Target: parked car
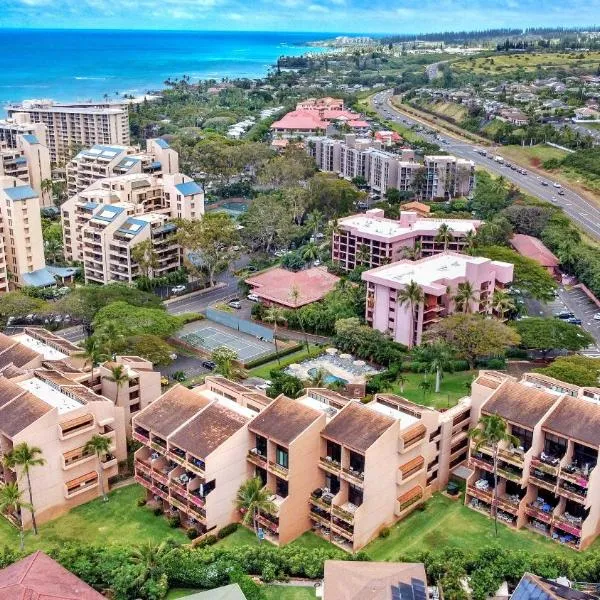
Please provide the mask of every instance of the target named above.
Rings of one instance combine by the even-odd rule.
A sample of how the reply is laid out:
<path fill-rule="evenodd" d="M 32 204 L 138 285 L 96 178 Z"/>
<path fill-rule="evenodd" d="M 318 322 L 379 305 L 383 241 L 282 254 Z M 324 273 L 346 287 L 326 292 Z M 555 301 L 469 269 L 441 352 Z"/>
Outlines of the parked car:
<path fill-rule="evenodd" d="M 559 195 L 564 196 L 565 194 L 564 190 L 563 189 L 559 189 L 557 193 Z"/>
<path fill-rule="evenodd" d="M 556 182 L 554 182 L 553 185 L 553 187 L 557 188 L 561 188 L 561 184 L 560 184 Z"/>
<path fill-rule="evenodd" d="M 594 313 L 593 319 L 599 321 L 600 321 L 600 313 L 596 313 L 595 315 Z"/>
<path fill-rule="evenodd" d="M 546 181 L 541 180 L 543 181 L 540 182 L 542 186 L 547 186 L 550 184 Z"/>
<path fill-rule="evenodd" d="M 574 313 L 567 311 L 561 311 L 563 312 L 556 313 L 554 316 L 559 319 L 565 320 L 570 319 L 575 317 Z"/>
<path fill-rule="evenodd" d="M 260 302 L 260 297 L 257 295 L 253 293 L 251 293 L 247 295 L 247 299 L 252 302 Z"/>
<path fill-rule="evenodd" d="M 566 322 L 576 325 L 580 325 L 582 324 L 582 320 L 576 317 L 574 317 L 566 319 Z"/>
<path fill-rule="evenodd" d="M 171 293 L 174 294 L 179 294 L 184 292 L 187 288 L 187 286 L 183 285 L 178 285 L 172 288 L 171 289 Z"/>
<path fill-rule="evenodd" d="M 241 302 L 238 300 L 232 300 L 227 303 L 227 304 L 229 307 L 237 309 L 241 309 Z"/>
<path fill-rule="evenodd" d="M 321 261 L 320 260 L 316 260 L 313 262 L 313 266 L 316 267 L 317 267 L 321 265 Z"/>
<path fill-rule="evenodd" d="M 209 370 L 213 370 L 216 366 L 216 362 L 215 364 L 214 362 L 209 360 L 206 360 L 201 363 L 203 367 L 209 369 Z"/>

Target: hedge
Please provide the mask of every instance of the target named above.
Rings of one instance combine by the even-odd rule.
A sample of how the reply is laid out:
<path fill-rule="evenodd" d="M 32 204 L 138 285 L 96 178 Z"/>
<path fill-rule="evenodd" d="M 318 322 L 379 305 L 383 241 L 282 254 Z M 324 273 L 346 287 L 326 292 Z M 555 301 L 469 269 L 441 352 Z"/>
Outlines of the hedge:
<path fill-rule="evenodd" d="M 244 364 L 246 369 L 251 369 L 262 365 L 277 359 L 277 355 L 273 354 L 269 354 L 258 358 L 254 360 Z M 280 359 L 281 358 L 287 356 L 297 351 L 298 351 L 304 347 L 304 343 L 299 343 L 278 353 Z"/>

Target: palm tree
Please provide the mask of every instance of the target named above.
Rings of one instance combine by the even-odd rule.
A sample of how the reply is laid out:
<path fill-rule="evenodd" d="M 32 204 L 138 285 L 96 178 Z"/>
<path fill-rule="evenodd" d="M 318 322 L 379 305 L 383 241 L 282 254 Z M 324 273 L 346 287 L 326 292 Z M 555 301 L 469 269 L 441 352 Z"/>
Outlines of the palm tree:
<path fill-rule="evenodd" d="M 103 501 L 107 502 L 108 498 L 105 492 L 103 479 L 101 471 L 101 458 L 109 453 L 111 442 L 108 438 L 97 434 L 88 440 L 84 447 L 84 453 L 94 453 L 97 458 L 97 473 L 101 488 L 101 492 L 103 497 Z"/>
<path fill-rule="evenodd" d="M 413 350 L 413 352 L 418 361 L 425 363 L 430 371 L 435 373 L 435 393 L 439 393 L 441 381 L 444 371 L 450 367 L 453 357 L 453 353 L 450 347 L 442 341 L 438 341 L 430 344 L 423 345 Z"/>
<path fill-rule="evenodd" d="M 371 253 L 369 248 L 366 244 L 361 244 L 356 252 L 356 263 L 362 265 L 370 265 L 371 257 Z"/>
<path fill-rule="evenodd" d="M 115 354 L 123 347 L 122 345 L 125 340 L 125 338 L 119 325 L 114 321 L 110 321 L 105 324 L 96 333 L 96 337 L 98 340 L 98 344 L 103 354 L 107 355 L 107 358 L 114 358 Z"/>
<path fill-rule="evenodd" d="M 463 237 L 463 251 L 467 254 L 471 254 L 474 249 L 476 245 L 476 233 L 473 229 L 467 232 Z"/>
<path fill-rule="evenodd" d="M 407 383 L 408 379 L 406 376 L 401 373 L 399 373 L 396 378 L 396 382 L 399 384 L 400 388 L 400 393 L 404 393 L 404 385 Z"/>
<path fill-rule="evenodd" d="M 411 279 L 411 282 L 401 290 L 398 293 L 398 303 L 402 308 L 406 303 L 409 307 L 411 316 L 411 336 L 409 345 L 412 346 L 414 342 L 414 329 L 416 317 L 416 309 L 418 305 L 424 301 L 424 294 L 422 289 L 417 282 Z"/>
<path fill-rule="evenodd" d="M 325 380 L 327 376 L 327 371 L 319 367 L 314 373 L 314 375 L 310 376 L 309 383 L 311 387 L 317 387 L 317 388 L 325 386 Z"/>
<path fill-rule="evenodd" d="M 130 557 L 131 563 L 141 567 L 140 572 L 135 582 L 138 589 L 142 587 L 148 580 L 154 579 L 156 574 L 160 571 L 165 559 L 172 549 L 168 542 L 164 541 L 156 545 L 152 541 L 148 541 L 132 549 Z"/>
<path fill-rule="evenodd" d="M 46 461 L 41 455 L 42 451 L 39 447 L 33 446 L 29 446 L 25 441 L 16 446 L 6 455 L 4 460 L 7 467 L 12 468 L 16 466 L 21 467 L 22 471 L 26 476 L 28 488 L 29 502 L 31 509 L 33 531 L 36 536 L 38 533 L 31 485 L 30 472 L 31 468 L 37 466 L 43 466 Z"/>
<path fill-rule="evenodd" d="M 119 396 L 120 388 L 124 386 L 126 382 L 129 383 L 129 376 L 126 368 L 121 364 L 117 364 L 110 367 L 110 375 L 103 376 L 103 379 L 116 384 L 116 392 L 115 405 L 119 406 Z"/>
<path fill-rule="evenodd" d="M 452 233 L 452 229 L 446 223 L 442 223 L 439 228 L 436 236 L 435 237 L 435 242 L 443 243 L 445 252 L 448 248 L 449 243 L 453 241 L 454 237 Z"/>
<path fill-rule="evenodd" d="M 493 474 L 494 480 L 493 503 L 492 508 L 494 515 L 495 535 L 498 536 L 497 513 L 498 454 L 500 443 L 506 443 L 516 447 L 519 443 L 519 440 L 508 432 L 506 421 L 498 415 L 482 415 L 478 422 L 478 427 L 471 429 L 468 434 L 471 439 L 475 441 L 475 450 L 479 450 L 483 446 L 490 446 L 493 451 Z"/>
<path fill-rule="evenodd" d="M 465 314 L 469 312 L 471 306 L 471 302 L 476 299 L 476 293 L 473 286 L 469 281 L 458 283 L 456 293 L 453 298 L 456 304 L 460 309 L 463 314 Z"/>
<path fill-rule="evenodd" d="M 273 323 L 275 348 L 278 364 L 280 364 L 280 360 L 277 342 L 278 323 L 285 323 L 287 320 L 285 315 L 285 311 L 281 307 L 273 306 L 268 308 L 264 316 L 263 315 L 263 320 L 267 322 Z"/>
<path fill-rule="evenodd" d="M 312 262 L 318 259 L 320 254 L 319 248 L 318 248 L 317 244 L 313 242 L 309 242 L 302 250 L 302 257 L 304 261 L 308 262 Z"/>
<path fill-rule="evenodd" d="M 32 510 L 31 505 L 21 499 L 21 491 L 19 490 L 18 483 L 13 482 L 3 485 L 0 489 L 0 512 L 5 513 L 15 513 L 19 515 L 22 509 Z M 19 534 L 20 538 L 20 550 L 23 551 L 24 547 L 24 535 L 23 520 L 19 516 L 20 526 Z"/>
<path fill-rule="evenodd" d="M 75 357 L 84 359 L 84 364 L 91 367 L 91 382 L 93 385 L 94 377 L 94 368 L 100 364 L 106 357 L 106 356 L 102 349 L 98 340 L 92 336 L 86 338 L 83 344 L 83 348 L 81 352 L 74 355 Z"/>
<path fill-rule="evenodd" d="M 310 351 L 308 338 L 304 326 L 304 322 L 303 315 L 302 311 L 298 311 L 298 304 L 300 296 L 300 290 L 295 284 L 290 290 L 290 297 L 294 304 L 294 309 L 296 309 L 296 315 L 305 340 L 306 348 L 307 352 L 310 357 Z"/>
<path fill-rule="evenodd" d="M 423 393 L 423 402 L 424 402 L 427 395 L 431 390 L 432 385 L 430 381 L 426 378 L 419 383 L 419 387 L 422 389 Z"/>
<path fill-rule="evenodd" d="M 315 242 L 317 239 L 317 234 L 318 234 L 323 221 L 323 217 L 322 213 L 317 210 L 313 210 L 312 212 L 308 214 L 306 224 L 312 232 Z"/>
<path fill-rule="evenodd" d="M 408 246 L 402 248 L 401 253 L 402 258 L 411 260 L 415 260 L 415 261 L 420 259 L 422 255 L 422 245 L 420 241 L 415 241 L 413 248 Z"/>
<path fill-rule="evenodd" d="M 515 304 L 511 296 L 505 290 L 499 289 L 493 292 L 491 303 L 492 309 L 496 311 L 500 315 L 500 319 L 504 321 L 504 315 L 508 312 L 515 310 Z"/>
<path fill-rule="evenodd" d="M 243 520 L 244 525 L 249 525 L 251 521 L 258 538 L 258 516 L 260 512 L 272 513 L 276 511 L 276 506 L 271 499 L 271 492 L 264 486 L 260 477 L 254 477 L 244 482 L 238 490 L 235 501 L 235 506 L 239 511 L 244 513 Z"/>

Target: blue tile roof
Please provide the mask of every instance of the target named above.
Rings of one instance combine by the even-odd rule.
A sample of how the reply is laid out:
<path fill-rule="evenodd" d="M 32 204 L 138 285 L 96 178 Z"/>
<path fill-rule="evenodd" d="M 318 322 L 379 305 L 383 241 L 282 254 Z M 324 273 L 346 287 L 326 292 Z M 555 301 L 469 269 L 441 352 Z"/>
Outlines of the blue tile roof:
<path fill-rule="evenodd" d="M 161 138 L 158 138 L 154 140 L 159 147 L 163 149 L 169 149 L 170 147 L 167 141 Z"/>
<path fill-rule="evenodd" d="M 84 209 L 91 210 L 95 209 L 98 205 L 97 203 L 93 202 L 87 202 L 83 207 Z"/>
<path fill-rule="evenodd" d="M 129 169 L 139 162 L 139 159 L 130 157 L 127 157 L 118 163 L 117 167 Z"/>
<path fill-rule="evenodd" d="M 123 212 L 124 208 L 115 206 L 107 205 L 102 205 L 102 208 L 96 213 L 93 216 L 94 219 L 98 219 L 109 222 L 113 221 L 116 216 L 122 212 Z"/>
<path fill-rule="evenodd" d="M 22 136 L 24 140 L 31 144 L 40 144 L 39 139 L 33 134 L 25 134 Z"/>
<path fill-rule="evenodd" d="M 46 270 L 53 275 L 55 275 L 61 278 L 64 278 L 73 276 L 81 270 L 77 267 L 62 267 L 47 265 Z"/>
<path fill-rule="evenodd" d="M 190 196 L 204 192 L 202 186 L 192 180 L 191 182 L 184 183 L 178 184 L 175 186 L 179 193 L 180 193 L 184 196 Z"/>
<path fill-rule="evenodd" d="M 133 236 L 137 235 L 142 229 L 148 225 L 147 221 L 130 217 L 123 224 L 117 231 L 121 233 L 126 234 Z"/>
<path fill-rule="evenodd" d="M 46 267 L 32 272 L 21 274 L 22 281 L 25 286 L 40 287 L 46 287 L 54 285 L 56 282 L 54 277 Z"/>
<path fill-rule="evenodd" d="M 14 201 L 26 200 L 38 197 L 38 195 L 28 184 L 23 186 L 5 188 L 4 191 L 9 198 Z"/>

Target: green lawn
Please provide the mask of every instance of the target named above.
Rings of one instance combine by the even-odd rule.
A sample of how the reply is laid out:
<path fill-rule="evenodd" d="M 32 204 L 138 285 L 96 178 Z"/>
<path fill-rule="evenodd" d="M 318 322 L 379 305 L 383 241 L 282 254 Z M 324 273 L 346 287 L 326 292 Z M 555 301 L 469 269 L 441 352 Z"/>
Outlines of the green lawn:
<path fill-rule="evenodd" d="M 419 385 L 425 378 L 425 374 L 419 373 L 403 373 L 402 375 L 407 378 L 402 392 L 398 383 L 394 384 L 389 391 L 402 396 L 418 404 L 438 408 L 446 408 L 454 406 L 460 398 L 464 397 L 468 392 L 467 385 L 469 385 L 476 374 L 473 370 L 464 372 L 450 373 L 445 374 L 441 382 L 440 393 L 436 394 L 433 390 L 424 394 Z M 426 375 L 433 387 L 435 378 L 431 375 Z"/>
<path fill-rule="evenodd" d="M 235 532 L 219 541 L 215 545 L 221 548 L 229 548 L 244 545 L 256 546 L 259 542 L 254 532 L 244 527 L 240 526 Z M 311 532 L 306 532 L 289 544 L 295 546 L 312 549 L 325 548 L 332 547 L 327 541 Z M 262 544 L 269 544 L 269 541 L 263 541 Z"/>
<path fill-rule="evenodd" d="M 417 510 L 394 526 L 388 538 L 375 540 L 364 549 L 373 560 L 397 560 L 401 553 L 426 550 L 433 550 L 445 547 L 456 547 L 475 550 L 489 544 L 496 543 L 508 548 L 517 548 L 533 553 L 568 554 L 574 551 L 549 540 L 535 533 L 524 530 L 515 531 L 499 522 L 499 536 L 495 539 L 493 521 L 463 505 L 462 500 L 453 500 L 441 494 L 437 494 L 426 503 L 423 511 Z"/>
<path fill-rule="evenodd" d="M 26 550 L 47 549 L 61 544 L 67 541 L 78 541 L 87 543 L 104 545 L 111 544 L 135 545 L 148 541 L 156 542 L 169 538 L 182 542 L 188 541 L 182 529 L 173 529 L 169 527 L 164 517 L 155 516 L 149 509 L 137 506 L 136 502 L 143 494 L 141 487 L 135 484 L 110 492 L 108 502 L 97 499 L 73 509 L 67 514 L 41 526 L 37 537 L 31 532 L 26 532 L 25 543 Z M 0 545 L 18 545 L 18 531 L 4 519 L 0 519 Z"/>
<path fill-rule="evenodd" d="M 316 598 L 314 588 L 310 587 L 304 587 L 273 585 L 267 585 L 264 589 L 267 600 L 308 600 Z"/>
<path fill-rule="evenodd" d="M 269 378 L 271 370 L 279 367 L 283 368 L 291 364 L 301 362 L 309 357 L 304 344 L 303 348 L 293 353 L 281 358 L 280 364 L 276 359 L 252 369 L 248 371 L 250 376 L 260 377 L 265 379 Z M 315 357 L 320 353 L 321 349 L 317 346 L 313 344 L 309 344 L 310 353 L 310 357 Z"/>
<path fill-rule="evenodd" d="M 568 153 L 557 148 L 541 144 L 533 146 L 504 146 L 498 151 L 503 155 L 510 159 L 516 160 L 524 164 L 535 167 L 541 167 L 541 163 L 547 160 L 554 159 L 563 159 Z"/>

